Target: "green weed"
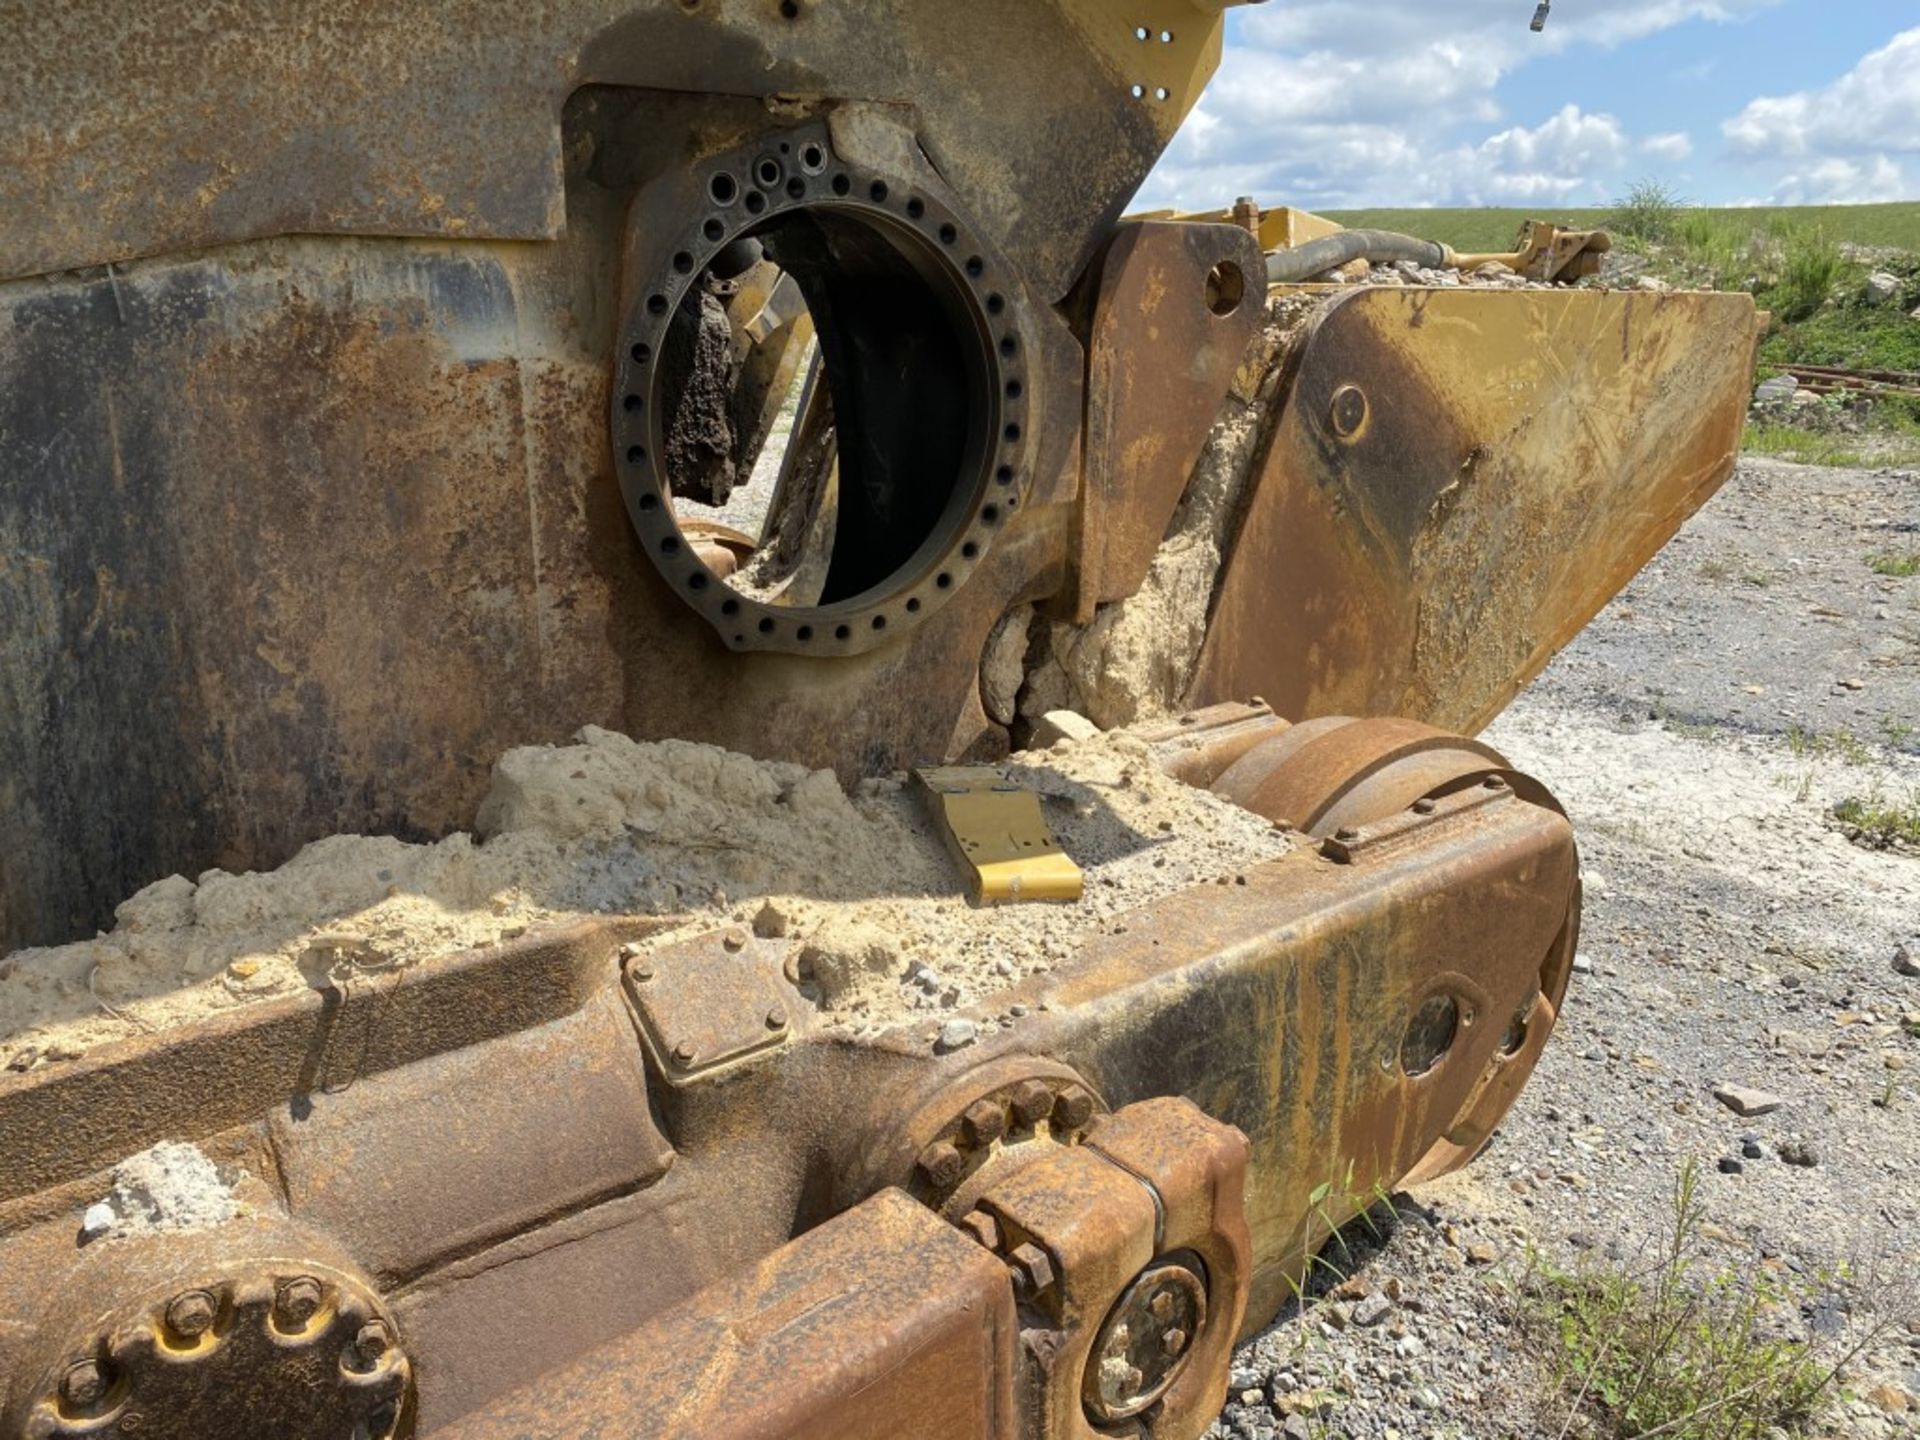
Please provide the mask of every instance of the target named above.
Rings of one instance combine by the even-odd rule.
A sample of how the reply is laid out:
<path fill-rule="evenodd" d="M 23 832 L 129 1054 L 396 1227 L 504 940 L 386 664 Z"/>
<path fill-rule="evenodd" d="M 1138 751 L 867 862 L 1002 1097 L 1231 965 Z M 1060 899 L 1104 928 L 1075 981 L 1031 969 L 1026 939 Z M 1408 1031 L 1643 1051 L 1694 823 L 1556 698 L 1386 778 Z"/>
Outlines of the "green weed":
<path fill-rule="evenodd" d="M 1868 556 L 1869 567 L 1878 575 L 1897 578 L 1909 578 L 1920 574 L 1920 550 L 1900 554 L 1885 553 Z"/>
<path fill-rule="evenodd" d="M 1913 790 L 1903 799 L 1889 798 L 1877 780 L 1866 796 L 1849 796 L 1834 805 L 1834 816 L 1852 830 L 1857 842 L 1875 849 L 1908 848 L 1920 849 L 1920 788 Z"/>
<path fill-rule="evenodd" d="M 1665 241 L 1675 234 L 1687 206 L 1676 191 L 1657 179 L 1646 178 L 1634 183 L 1625 195 L 1616 201 L 1606 226 L 1617 235 L 1639 241 L 1656 243 Z"/>
<path fill-rule="evenodd" d="M 1772 1426 L 1796 1433 L 1812 1424 L 1840 1366 L 1781 1325 L 1820 1284 L 1757 1268 L 1711 1261 L 1703 1254 L 1700 1231 L 1705 1215 L 1696 1166 L 1688 1161 L 1675 1183 L 1668 1243 L 1649 1267 L 1633 1271 L 1595 1260 L 1565 1271 L 1536 1258 L 1522 1289 L 1522 1319 L 1548 1347 L 1555 1407 L 1572 1407 L 1561 1434 L 1583 1419 L 1588 1433 L 1614 1440 L 1659 1435 L 1681 1440 L 1756 1440 Z"/>

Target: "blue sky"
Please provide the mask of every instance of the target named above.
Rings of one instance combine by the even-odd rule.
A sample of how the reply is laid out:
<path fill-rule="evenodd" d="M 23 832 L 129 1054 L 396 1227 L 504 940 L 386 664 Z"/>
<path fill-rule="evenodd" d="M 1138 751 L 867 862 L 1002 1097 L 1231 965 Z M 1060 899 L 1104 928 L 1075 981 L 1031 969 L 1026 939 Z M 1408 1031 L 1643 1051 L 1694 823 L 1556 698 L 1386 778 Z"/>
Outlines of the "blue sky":
<path fill-rule="evenodd" d="M 1828 203 L 1920 198 L 1920 0 L 1557 0 L 1545 35 L 1528 31 L 1534 0 L 1269 0 L 1229 12 L 1227 55 L 1220 72 L 1141 194 L 1140 204 L 1212 208 L 1240 195 L 1322 209 L 1369 205 L 1605 205 L 1639 177 L 1655 177 L 1703 203 Z"/>

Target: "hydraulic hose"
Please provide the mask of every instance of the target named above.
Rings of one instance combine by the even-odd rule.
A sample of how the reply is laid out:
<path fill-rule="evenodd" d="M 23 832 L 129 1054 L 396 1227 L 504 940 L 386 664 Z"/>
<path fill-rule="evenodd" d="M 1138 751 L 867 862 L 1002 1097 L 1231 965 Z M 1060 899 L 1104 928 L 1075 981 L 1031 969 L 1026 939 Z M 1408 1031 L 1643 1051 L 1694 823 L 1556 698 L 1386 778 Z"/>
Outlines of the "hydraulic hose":
<path fill-rule="evenodd" d="M 1409 262 L 1428 268 L 1450 267 L 1454 255 L 1448 246 L 1393 232 L 1371 230 L 1345 230 L 1267 256 L 1267 267 L 1269 283 L 1299 283 L 1363 258 L 1371 263 Z"/>

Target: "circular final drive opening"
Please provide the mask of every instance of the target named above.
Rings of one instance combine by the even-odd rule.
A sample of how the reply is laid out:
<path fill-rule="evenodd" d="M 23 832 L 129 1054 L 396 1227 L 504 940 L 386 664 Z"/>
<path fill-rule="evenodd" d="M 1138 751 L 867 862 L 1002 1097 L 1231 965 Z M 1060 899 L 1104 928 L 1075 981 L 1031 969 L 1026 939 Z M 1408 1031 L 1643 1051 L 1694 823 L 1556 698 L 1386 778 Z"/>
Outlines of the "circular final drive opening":
<path fill-rule="evenodd" d="M 1206 278 L 1205 285 L 1206 304 L 1213 315 L 1224 318 L 1236 312 L 1244 300 L 1246 289 L 1245 277 L 1240 267 L 1232 261 L 1223 260 L 1212 267 Z"/>
<path fill-rule="evenodd" d="M 885 208 L 830 199 L 778 210 L 719 247 L 686 290 L 668 326 L 653 380 L 662 478 L 677 523 L 701 564 L 732 594 L 757 605 L 802 611 L 887 605 L 897 620 L 965 534 L 974 529 L 1003 445 L 1002 369 L 972 277 L 942 255 L 934 239 Z M 826 617 L 797 614 L 757 624 L 755 633 L 800 641 L 849 633 Z M 752 172 L 756 181 L 806 190 L 804 175 L 826 161 L 822 147 L 809 141 L 797 151 L 798 177 L 767 157 Z M 888 628 L 887 612 L 858 622 L 869 636 Z M 678 583 L 690 600 L 702 588 L 691 569 Z"/>
<path fill-rule="evenodd" d="M 1402 1071 L 1411 1078 L 1428 1073 L 1446 1056 L 1454 1041 L 1460 1020 L 1458 1004 L 1452 996 L 1440 994 L 1427 999 L 1412 1018 L 1404 1035 L 1400 1056 Z"/>

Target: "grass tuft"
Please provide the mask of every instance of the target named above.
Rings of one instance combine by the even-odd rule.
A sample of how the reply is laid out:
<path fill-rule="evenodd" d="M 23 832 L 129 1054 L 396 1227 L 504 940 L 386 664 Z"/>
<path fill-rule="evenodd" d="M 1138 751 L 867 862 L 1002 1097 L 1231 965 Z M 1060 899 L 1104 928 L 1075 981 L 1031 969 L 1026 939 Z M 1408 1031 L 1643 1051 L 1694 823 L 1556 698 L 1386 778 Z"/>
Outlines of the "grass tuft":
<path fill-rule="evenodd" d="M 1812 1423 L 1839 1370 L 1793 1325 L 1799 1309 L 1823 1285 L 1767 1270 L 1710 1261 L 1704 1254 L 1700 1234 L 1705 1215 L 1696 1166 L 1688 1161 L 1675 1184 L 1670 1235 L 1663 1250 L 1646 1269 L 1630 1270 L 1591 1260 L 1565 1271 L 1536 1258 L 1522 1286 L 1521 1321 L 1545 1341 L 1551 1358 L 1554 1414 L 1549 1422 L 1564 1435 L 1581 1419 L 1587 1433 L 1614 1440 L 1661 1435 L 1678 1440 L 1756 1440 L 1771 1428 L 1800 1432 Z M 1570 1406 L 1564 1426 L 1552 1423 Z"/>
<path fill-rule="evenodd" d="M 1873 572 L 1882 576 L 1898 578 L 1909 578 L 1920 574 L 1920 550 L 1901 554 L 1883 553 L 1868 557 L 1868 563 Z"/>
<path fill-rule="evenodd" d="M 1877 782 L 1865 797 L 1847 797 L 1834 806 L 1834 816 L 1845 826 L 1856 843 L 1875 849 L 1920 849 L 1920 789 L 1912 790 L 1903 801 L 1889 798 Z"/>
<path fill-rule="evenodd" d="M 1616 235 L 1650 244 L 1664 242 L 1674 236 L 1689 208 L 1676 191 L 1657 179 L 1645 178 L 1634 183 L 1625 195 L 1616 201 L 1607 225 Z"/>

